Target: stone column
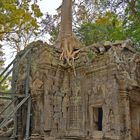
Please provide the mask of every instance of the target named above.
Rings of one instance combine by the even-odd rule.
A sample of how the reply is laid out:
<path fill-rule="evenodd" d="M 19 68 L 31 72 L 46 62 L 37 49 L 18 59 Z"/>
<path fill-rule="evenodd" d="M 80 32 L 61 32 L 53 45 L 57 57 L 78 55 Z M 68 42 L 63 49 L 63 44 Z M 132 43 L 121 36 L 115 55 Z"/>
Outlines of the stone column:
<path fill-rule="evenodd" d="M 127 81 L 125 75 L 126 77 L 125 73 L 122 72 L 120 76 L 119 83 L 120 89 L 118 90 L 120 90 L 119 94 L 120 114 L 120 136 L 122 140 L 131 140 L 131 126 L 130 111 L 130 104 L 127 88 Z"/>
<path fill-rule="evenodd" d="M 40 140 L 44 139 L 42 138 L 44 134 L 44 127 L 43 129 L 44 122 L 43 117 L 44 109 L 43 111 L 44 102 L 43 97 L 44 99 L 44 84 L 42 80 L 43 78 L 42 79 L 36 78 L 33 82 L 32 91 L 31 89 L 32 103 L 32 110 L 33 108 L 32 113 L 33 111 L 32 120 L 32 125 L 31 140 Z"/>
<path fill-rule="evenodd" d="M 124 136 L 124 140 L 131 140 L 131 126 L 130 111 L 130 104 L 129 100 L 128 93 L 129 92 L 125 91 L 120 90 L 120 109 L 122 114 L 121 115 L 122 119 L 121 117 L 121 123 L 123 123 L 123 128 Z"/>
<path fill-rule="evenodd" d="M 36 100 L 38 99 L 36 98 L 32 98 L 33 108 L 34 112 L 32 118 L 33 116 L 32 120 L 33 124 L 32 122 L 32 131 L 30 139 L 33 140 L 42 140 L 41 135 L 39 133 L 40 130 L 41 132 L 40 127 L 40 115 L 38 114 L 40 114 Z"/>

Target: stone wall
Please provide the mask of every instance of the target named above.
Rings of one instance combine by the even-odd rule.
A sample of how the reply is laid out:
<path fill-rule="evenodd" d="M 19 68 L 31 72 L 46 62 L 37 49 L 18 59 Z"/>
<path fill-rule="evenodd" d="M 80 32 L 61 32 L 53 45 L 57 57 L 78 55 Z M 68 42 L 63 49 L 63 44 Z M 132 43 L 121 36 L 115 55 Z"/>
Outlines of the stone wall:
<path fill-rule="evenodd" d="M 140 54 L 134 49 L 132 44 L 128 41 L 111 44 L 112 43 L 102 44 L 95 44 L 88 47 L 82 48 L 78 56 L 74 61 L 71 60 L 72 67 L 65 64 L 59 60 L 59 53 L 45 43 L 38 41 L 39 42 L 32 43 L 28 49 L 32 47 L 30 82 L 30 90 L 32 98 L 32 118 L 30 134 L 31 134 L 31 140 L 136 140 L 140 139 L 140 72 Z M 17 94 L 23 94 L 26 74 L 26 65 L 27 61 L 25 58 L 19 66 L 16 84 Z M 26 110 L 26 105 L 19 110 L 18 131 L 19 139 L 23 140 L 25 134 Z M 16 57 L 20 57 L 20 53 L 19 55 Z"/>

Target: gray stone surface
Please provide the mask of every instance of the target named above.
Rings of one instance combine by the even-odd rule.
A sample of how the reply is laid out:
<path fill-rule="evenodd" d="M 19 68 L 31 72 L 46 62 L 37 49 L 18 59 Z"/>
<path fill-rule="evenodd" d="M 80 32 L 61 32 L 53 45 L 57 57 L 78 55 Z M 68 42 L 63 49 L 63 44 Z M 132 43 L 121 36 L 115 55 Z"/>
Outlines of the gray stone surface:
<path fill-rule="evenodd" d="M 0 140 L 10 140 L 10 138 L 6 137 L 0 137 Z"/>
<path fill-rule="evenodd" d="M 59 53 L 56 53 L 54 49 L 41 42 L 32 43 L 33 48 L 32 53 L 30 81 L 30 88 L 32 99 L 32 111 L 31 136 L 31 140 L 140 140 L 140 54 L 136 52 L 133 46 L 130 42 L 126 41 L 124 42 L 118 42 L 113 44 L 109 43 L 106 43 L 102 46 L 95 44 L 88 47 L 82 48 L 75 61 L 71 60 L 72 66 L 68 66 L 59 60 Z M 17 94 L 24 94 L 24 88 L 26 59 L 19 66 L 18 80 L 16 81 L 17 85 Z M 23 140 L 25 134 L 26 110 L 26 105 L 20 111 L 19 115 L 18 130 L 20 137 L 19 139 Z M 103 111 L 103 116 L 101 113 L 101 107 Z"/>

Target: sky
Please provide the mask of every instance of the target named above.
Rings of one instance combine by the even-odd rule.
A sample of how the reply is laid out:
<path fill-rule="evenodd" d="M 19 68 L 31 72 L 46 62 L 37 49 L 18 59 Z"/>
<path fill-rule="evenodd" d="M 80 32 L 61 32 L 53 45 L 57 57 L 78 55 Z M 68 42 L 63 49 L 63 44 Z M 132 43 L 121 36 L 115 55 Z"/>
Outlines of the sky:
<path fill-rule="evenodd" d="M 62 2 L 62 0 L 40 0 L 38 3 L 38 4 L 40 7 L 40 8 L 43 13 L 44 14 L 48 12 L 48 13 L 53 15 L 54 14 L 56 13 L 56 9 L 59 7 Z M 5 67 L 14 59 L 13 54 L 9 48 L 10 47 L 5 47 L 4 51 L 5 55 L 5 59 L 6 59 L 5 63 Z"/>
<path fill-rule="evenodd" d="M 44 13 L 49 12 L 51 14 L 55 14 L 56 13 L 56 9 L 59 7 L 62 2 L 62 0 L 42 0 L 39 2 L 38 3 L 42 12 Z"/>

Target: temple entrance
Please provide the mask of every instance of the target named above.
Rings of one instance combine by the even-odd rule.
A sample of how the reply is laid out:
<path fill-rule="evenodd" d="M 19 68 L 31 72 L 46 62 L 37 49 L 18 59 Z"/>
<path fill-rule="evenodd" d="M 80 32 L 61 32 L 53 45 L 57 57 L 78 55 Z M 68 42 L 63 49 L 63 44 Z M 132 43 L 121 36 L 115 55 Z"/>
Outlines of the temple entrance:
<path fill-rule="evenodd" d="M 90 113 L 91 115 L 90 114 L 91 118 L 90 120 L 91 122 L 91 126 L 93 131 L 102 131 L 103 127 L 102 123 L 103 119 L 103 111 L 102 107 L 91 107 Z"/>
<path fill-rule="evenodd" d="M 102 107 L 93 107 L 93 114 L 92 112 L 93 119 L 92 117 L 93 130 L 100 131 L 102 131 L 102 125 L 103 115 L 103 111 Z"/>

